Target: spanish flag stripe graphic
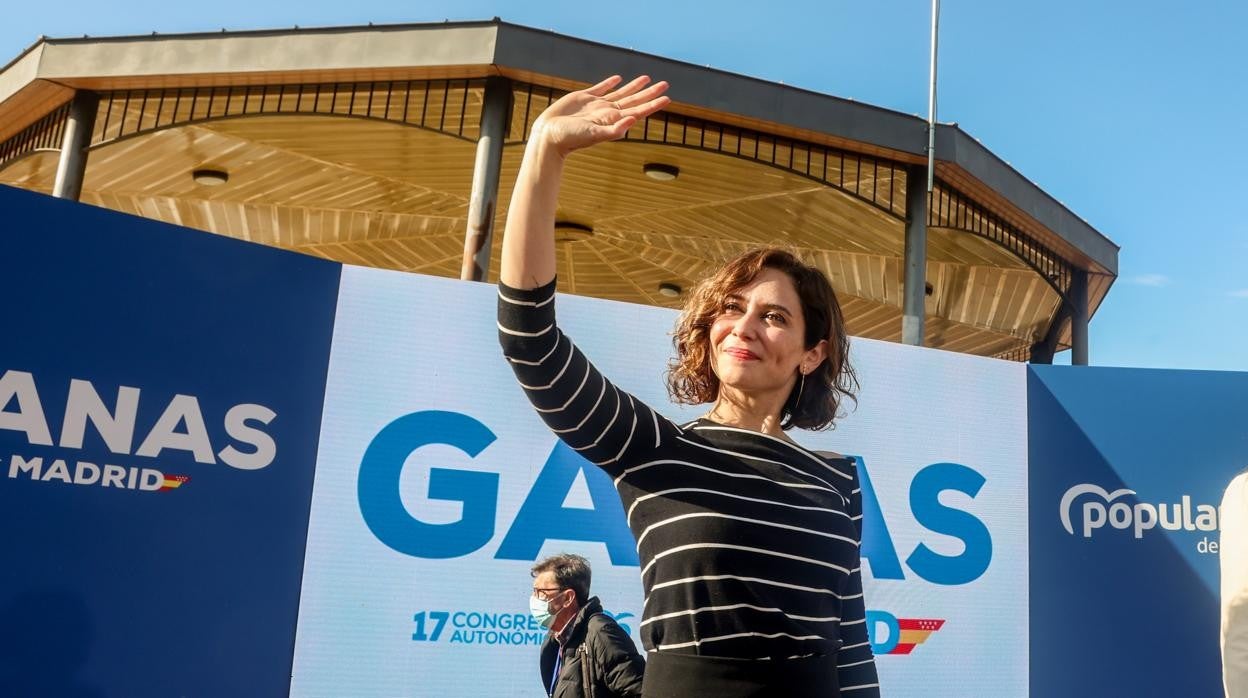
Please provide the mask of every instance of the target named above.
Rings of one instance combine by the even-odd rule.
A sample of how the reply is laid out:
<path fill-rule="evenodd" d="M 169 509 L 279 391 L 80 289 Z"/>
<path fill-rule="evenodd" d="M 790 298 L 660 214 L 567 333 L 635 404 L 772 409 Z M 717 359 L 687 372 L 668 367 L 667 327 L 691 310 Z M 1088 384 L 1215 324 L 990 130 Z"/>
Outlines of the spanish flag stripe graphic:
<path fill-rule="evenodd" d="M 179 487 L 190 480 L 190 477 L 185 475 L 165 475 L 162 485 L 159 491 L 169 491 Z"/>
<path fill-rule="evenodd" d="M 945 621 L 942 619 L 908 619 L 902 618 L 898 620 L 899 627 L 902 631 L 909 630 L 918 630 L 935 631 L 940 629 L 943 625 Z"/>
<path fill-rule="evenodd" d="M 897 645 L 887 653 L 907 655 L 911 653 L 917 645 L 924 643 L 931 634 L 941 629 L 945 621 L 941 619 L 898 618 L 899 635 Z"/>
<path fill-rule="evenodd" d="M 899 639 L 899 643 L 920 644 L 926 640 L 932 633 L 932 631 L 906 630 L 902 630 Z"/>

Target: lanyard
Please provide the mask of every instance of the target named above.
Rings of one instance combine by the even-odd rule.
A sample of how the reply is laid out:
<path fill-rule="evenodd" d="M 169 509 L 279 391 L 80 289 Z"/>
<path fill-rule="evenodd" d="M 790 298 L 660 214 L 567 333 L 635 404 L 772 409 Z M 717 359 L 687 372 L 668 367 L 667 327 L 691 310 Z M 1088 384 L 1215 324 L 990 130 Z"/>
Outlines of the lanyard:
<path fill-rule="evenodd" d="M 559 680 L 559 674 L 561 666 L 563 649 L 562 645 L 557 645 L 558 648 L 551 683 L 548 692 L 548 696 L 553 696 L 554 694 L 555 688 Z"/>

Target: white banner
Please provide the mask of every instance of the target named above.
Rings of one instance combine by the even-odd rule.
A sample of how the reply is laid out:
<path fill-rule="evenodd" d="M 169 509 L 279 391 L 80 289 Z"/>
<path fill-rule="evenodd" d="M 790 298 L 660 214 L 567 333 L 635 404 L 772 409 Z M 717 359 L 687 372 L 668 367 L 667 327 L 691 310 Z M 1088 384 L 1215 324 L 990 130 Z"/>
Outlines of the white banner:
<path fill-rule="evenodd" d="M 564 551 L 584 554 L 593 564 L 593 593 L 635 635 L 642 600 L 635 549 L 608 478 L 560 446 L 529 406 L 496 344 L 495 287 L 365 268 L 343 267 L 309 529 L 291 692 L 297 696 L 541 696 L 536 657 L 544 632 L 527 619 L 531 564 L 542 556 Z M 1027 694 L 1028 631 L 1025 365 L 865 340 L 855 340 L 851 357 L 863 383 L 858 407 L 831 432 L 794 434 L 807 447 L 855 455 L 866 467 L 864 561 L 867 606 L 884 695 L 963 696 Z M 693 419 L 707 409 L 671 406 L 663 382 L 675 314 L 670 310 L 561 295 L 558 301 L 561 326 L 610 379 L 675 420 Z"/>

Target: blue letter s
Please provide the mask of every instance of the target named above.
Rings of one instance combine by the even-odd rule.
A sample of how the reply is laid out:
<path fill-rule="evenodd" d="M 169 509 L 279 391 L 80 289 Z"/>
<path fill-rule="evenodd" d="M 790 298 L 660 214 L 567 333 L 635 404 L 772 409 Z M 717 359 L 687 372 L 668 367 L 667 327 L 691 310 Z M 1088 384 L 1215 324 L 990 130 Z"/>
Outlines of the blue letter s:
<path fill-rule="evenodd" d="M 944 556 L 933 551 L 924 544 L 920 544 L 906 561 L 910 568 L 927 581 L 938 584 L 955 585 L 968 583 L 980 577 L 988 568 L 992 553 L 992 543 L 989 531 L 982 521 L 970 513 L 942 505 L 938 499 L 940 491 L 955 490 L 974 498 L 985 483 L 984 477 L 969 467 L 954 463 L 938 463 L 927 466 L 916 475 L 911 484 L 910 499 L 911 510 L 917 521 L 929 530 L 961 539 L 965 546 L 964 552 L 955 556 Z"/>

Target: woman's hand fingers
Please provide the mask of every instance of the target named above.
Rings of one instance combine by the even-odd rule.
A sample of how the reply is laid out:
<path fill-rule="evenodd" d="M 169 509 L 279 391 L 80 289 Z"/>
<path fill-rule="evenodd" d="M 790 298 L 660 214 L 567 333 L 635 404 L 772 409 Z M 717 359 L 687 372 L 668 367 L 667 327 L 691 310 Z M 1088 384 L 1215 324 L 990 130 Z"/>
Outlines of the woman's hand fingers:
<path fill-rule="evenodd" d="M 607 93 L 619 84 L 622 80 L 621 75 L 613 75 L 603 80 L 597 84 L 586 89 L 583 91 L 589 94 L 600 97 Z"/>
<path fill-rule="evenodd" d="M 663 94 L 669 86 L 666 82 L 659 82 L 629 97 L 620 100 L 617 104 L 622 115 L 644 118 L 668 105 L 672 100 Z"/>
<path fill-rule="evenodd" d="M 622 110 L 650 101 L 663 94 L 669 87 L 668 83 L 664 81 L 660 81 L 643 90 L 638 91 L 632 94 L 614 99 L 614 103 Z"/>
<path fill-rule="evenodd" d="M 631 126 L 669 104 L 671 100 L 663 94 L 668 88 L 668 82 L 659 82 L 651 85 L 649 76 L 640 76 L 621 86 L 622 78 L 617 75 L 608 78 L 584 90 L 568 93 L 549 106 L 534 123 L 535 133 L 540 131 L 540 137 L 564 154 L 602 142 L 622 138 Z"/>
<path fill-rule="evenodd" d="M 600 136 L 604 140 L 617 140 L 623 138 L 630 127 L 636 123 L 637 118 L 632 116 L 626 116 L 609 125 L 599 126 L 597 130 Z"/>
<path fill-rule="evenodd" d="M 651 77 L 644 75 L 637 77 L 615 90 L 603 96 L 603 99 L 613 102 L 618 102 L 634 94 L 650 83 Z"/>
<path fill-rule="evenodd" d="M 672 102 L 667 96 L 662 96 L 653 100 L 629 109 L 621 110 L 621 114 L 627 118 L 642 119 L 660 110 Z"/>

